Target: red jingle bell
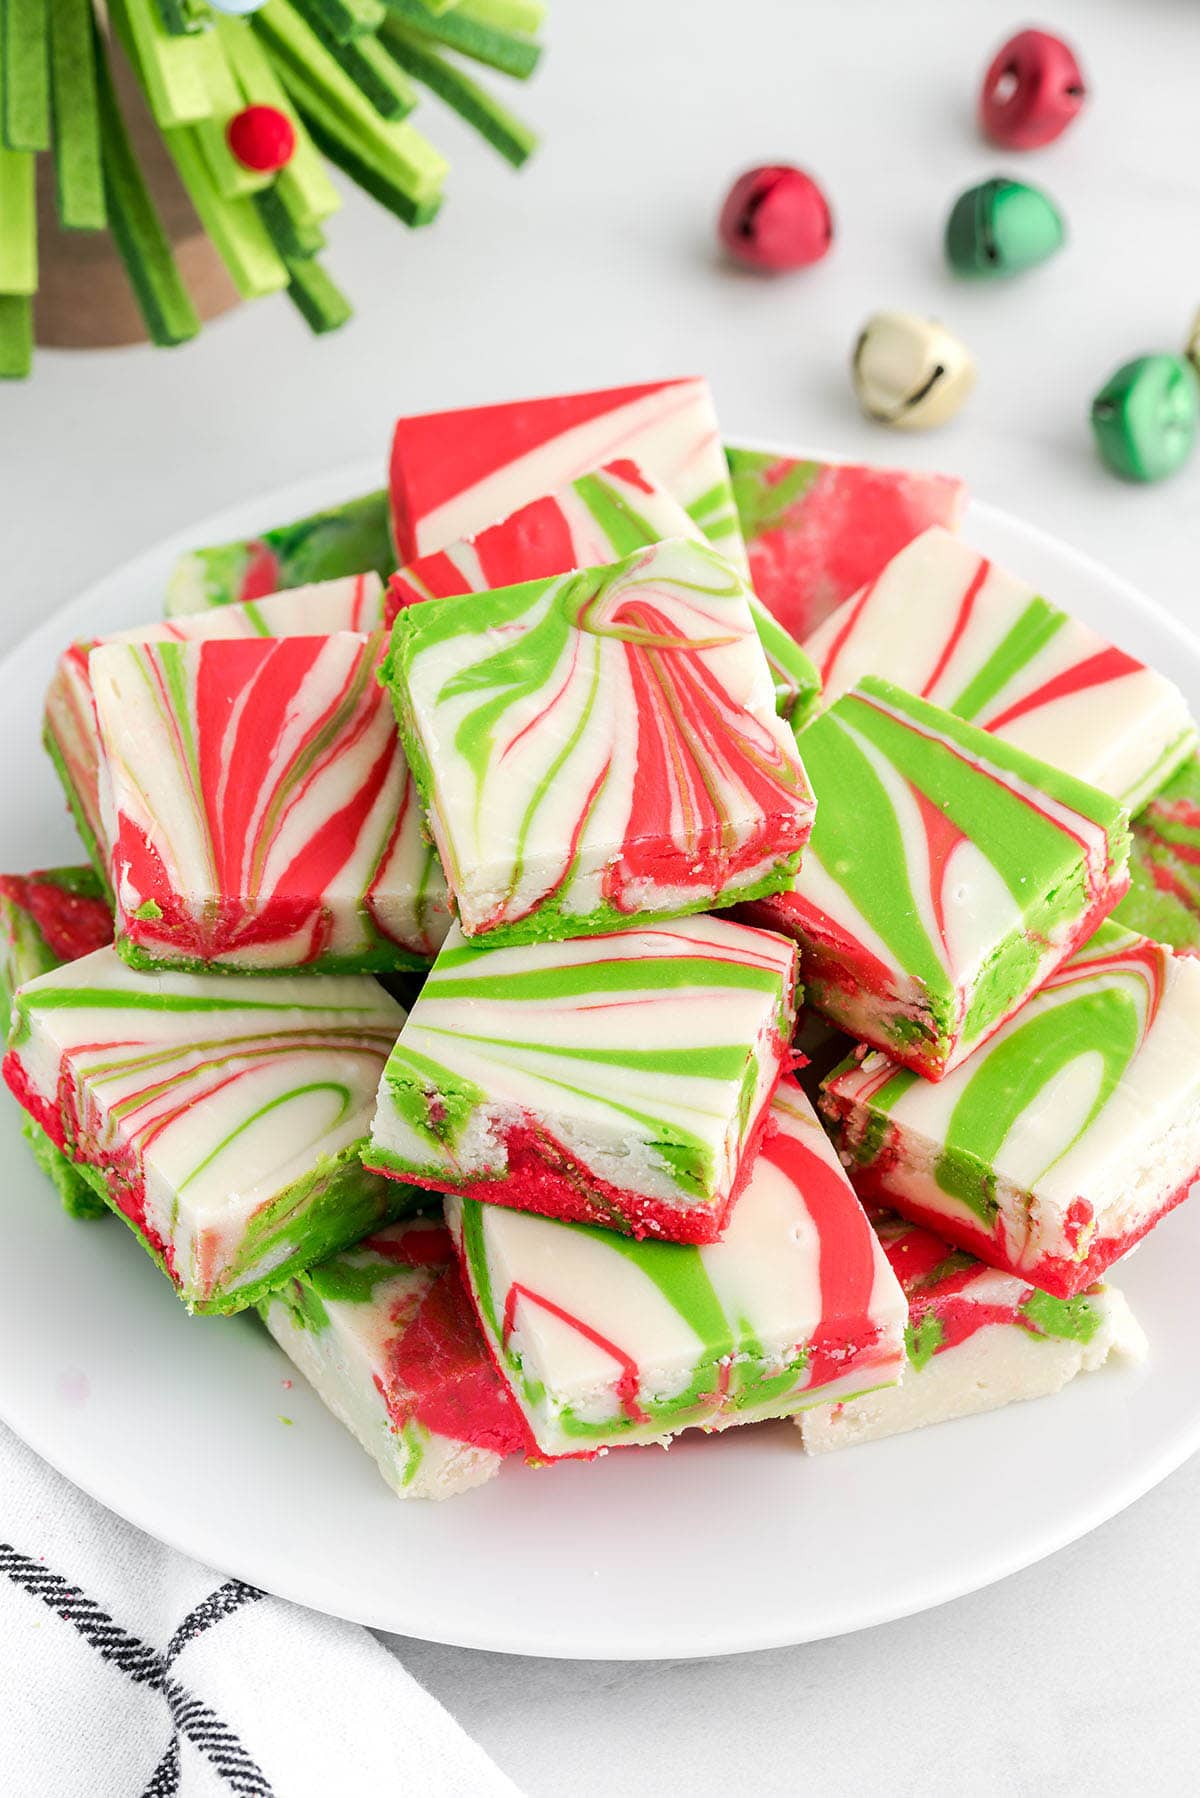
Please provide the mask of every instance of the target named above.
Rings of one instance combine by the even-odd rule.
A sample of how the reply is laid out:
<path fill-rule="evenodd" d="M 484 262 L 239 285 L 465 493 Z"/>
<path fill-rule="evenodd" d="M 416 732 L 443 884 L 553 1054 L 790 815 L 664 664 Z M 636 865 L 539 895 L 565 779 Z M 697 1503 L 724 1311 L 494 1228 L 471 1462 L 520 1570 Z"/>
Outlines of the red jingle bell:
<path fill-rule="evenodd" d="M 782 271 L 808 266 L 825 256 L 833 239 L 832 215 L 824 193 L 810 175 L 791 165 L 767 165 L 747 171 L 733 185 L 722 207 L 717 230 L 727 254 L 744 266 L 762 271 Z"/>
<path fill-rule="evenodd" d="M 1039 29 L 1026 29 L 1013 36 L 996 55 L 984 78 L 979 105 L 980 126 L 985 136 L 1001 147 L 1020 150 L 1041 147 L 1055 140 L 1077 115 L 1087 95 L 1082 72 L 1073 50 L 1063 40 Z"/>
<path fill-rule="evenodd" d="M 295 130 L 289 118 L 281 110 L 269 105 L 259 104 L 247 107 L 231 119 L 227 131 L 227 140 L 232 154 L 243 167 L 258 173 L 271 173 L 285 167 L 291 160 L 296 148 Z"/>

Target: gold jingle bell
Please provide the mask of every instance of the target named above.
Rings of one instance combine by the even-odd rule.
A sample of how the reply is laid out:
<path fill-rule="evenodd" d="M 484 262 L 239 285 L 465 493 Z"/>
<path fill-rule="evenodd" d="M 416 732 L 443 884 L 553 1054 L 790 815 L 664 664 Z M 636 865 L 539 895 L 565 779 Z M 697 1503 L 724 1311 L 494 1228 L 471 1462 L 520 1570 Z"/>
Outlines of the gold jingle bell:
<path fill-rule="evenodd" d="M 1200 375 L 1200 311 L 1197 311 L 1192 323 L 1184 353 Z"/>
<path fill-rule="evenodd" d="M 852 380 L 859 403 L 868 417 L 900 429 L 921 430 L 943 425 L 958 411 L 974 384 L 976 371 L 973 358 L 961 341 L 936 320 L 906 312 L 881 312 L 871 316 L 859 334 L 852 357 Z"/>

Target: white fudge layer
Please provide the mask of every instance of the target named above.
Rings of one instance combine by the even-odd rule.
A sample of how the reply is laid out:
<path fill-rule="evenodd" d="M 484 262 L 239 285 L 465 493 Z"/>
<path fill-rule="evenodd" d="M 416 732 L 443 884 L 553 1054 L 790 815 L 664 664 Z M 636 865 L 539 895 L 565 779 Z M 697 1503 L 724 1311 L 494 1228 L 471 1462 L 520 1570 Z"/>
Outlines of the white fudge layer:
<path fill-rule="evenodd" d="M 710 916 L 572 942 L 474 950 L 456 926 L 419 996 L 380 1083 L 371 1144 L 403 1167 L 455 1185 L 508 1173 L 507 1132 L 535 1122 L 582 1167 L 609 1185 L 683 1208 L 723 1203 L 737 1175 L 743 1151 L 778 1077 L 780 1044 L 791 1030 L 793 947 L 779 936 Z M 710 1169 L 701 1190 L 682 1179 L 667 1146 L 686 1141 Z M 469 1102 L 437 1135 L 422 1123 L 445 1095 L 466 1088 Z"/>
<path fill-rule="evenodd" d="M 390 1276 L 372 1284 L 369 1298 L 343 1302 L 318 1293 L 315 1307 L 302 1290 L 292 1293 L 303 1282 L 291 1282 L 262 1303 L 259 1310 L 272 1336 L 316 1391 L 328 1409 L 360 1442 L 397 1496 L 408 1499 L 440 1499 L 456 1495 L 493 1479 L 501 1464 L 501 1455 L 426 1428 L 412 1416 L 399 1421 L 390 1413 L 385 1396 L 391 1382 L 388 1349 L 416 1313 L 443 1269 L 440 1265 L 396 1266 Z M 402 1238 L 410 1230 L 428 1234 L 429 1220 L 417 1219 L 412 1225 L 392 1225 L 380 1238 Z M 382 1259 L 367 1249 L 351 1252 L 350 1261 L 367 1266 Z"/>
<path fill-rule="evenodd" d="M 791 730 L 776 714 L 774 683 L 751 613 L 749 587 L 706 545 L 677 540 L 659 543 L 611 567 L 505 589 L 490 606 L 473 595 L 401 612 L 387 671 L 428 806 L 430 825 L 467 935 L 502 929 L 537 934 L 573 935 L 638 916 L 699 910 L 707 899 L 733 898 L 758 886 L 800 851 L 811 823 L 812 803 Z"/>
<path fill-rule="evenodd" d="M 253 602 L 216 607 L 164 621 L 157 620 L 94 640 L 75 643 L 61 656 L 46 695 L 45 726 L 56 747 L 83 818 L 96 841 L 103 846 L 105 834 L 98 783 L 102 751 L 89 670 L 89 653 L 101 644 L 321 635 L 336 630 L 373 631 L 383 625 L 383 588 L 377 574 L 365 574 L 306 585 Z"/>
<path fill-rule="evenodd" d="M 417 794 L 397 736 L 392 709 L 375 681 L 382 638 L 343 631 L 281 641 L 166 644 L 110 643 L 92 651 L 88 664 L 100 739 L 99 800 L 121 935 L 160 960 L 223 964 L 242 970 L 296 967 L 318 958 L 351 963 L 388 949 L 431 954 L 449 926 L 444 887 L 423 832 Z M 250 724 L 256 706 L 272 718 L 270 738 L 257 739 Z M 257 801 L 247 806 L 242 788 L 248 755 L 253 764 Z M 163 906 L 172 914 L 171 930 L 155 928 Z"/>
<path fill-rule="evenodd" d="M 905 1074 L 878 1052 L 830 1079 L 827 1098 L 842 1120 L 846 1152 L 902 1211 L 906 1203 L 959 1228 L 993 1230 L 1001 1264 L 1035 1278 L 1043 1260 L 1084 1262 L 1097 1240 L 1126 1238 L 1142 1231 L 1200 1168 L 1200 964 L 1107 923 L 977 1053 L 936 1084 Z M 955 1161 L 984 1175 L 997 1212 L 991 1225 L 953 1189 L 947 1170 Z M 1010 1065 L 1018 1051 L 1026 1057 L 1025 1088 L 1013 1084 Z M 988 1144 L 998 1118 L 1009 1122 L 995 1150 Z"/>
<path fill-rule="evenodd" d="M 1018 1324 L 998 1323 L 983 1326 L 964 1342 L 934 1355 L 920 1371 L 907 1367 L 902 1384 L 837 1404 L 819 1405 L 803 1412 L 796 1420 L 807 1453 L 816 1454 L 875 1440 L 1057 1392 L 1080 1373 L 1095 1371 L 1113 1357 L 1140 1362 L 1148 1352 L 1146 1340 L 1123 1295 L 1109 1286 L 1089 1297 L 1089 1303 L 1103 1314 L 1099 1330 L 1086 1342 L 1064 1337 L 1040 1336 Z"/>
<path fill-rule="evenodd" d="M 720 1241 L 700 1248 L 646 1242 L 468 1200 L 447 1200 L 446 1213 L 488 1341 L 541 1450 L 551 1456 L 586 1453 L 610 1444 L 660 1442 L 691 1425 L 713 1428 L 789 1413 L 834 1394 L 857 1392 L 894 1380 L 903 1364 L 904 1296 L 807 1100 L 789 1081 L 774 1098 L 767 1138 Z"/>
<path fill-rule="evenodd" d="M 142 1210 L 147 1234 L 168 1246 L 177 1282 L 186 1296 L 203 1299 L 222 1284 L 243 1251 L 257 1214 L 367 1136 L 380 1071 L 406 1015 L 377 982 L 367 977 L 239 977 L 133 973 L 112 949 L 103 949 L 26 984 L 18 995 L 12 1053 L 31 1095 L 56 1116 L 69 1104 L 69 1128 L 87 1161 L 143 1188 Z M 251 1286 L 287 1258 L 288 1243 L 278 1241 L 238 1274 L 237 1286 Z"/>
<path fill-rule="evenodd" d="M 1119 651 L 1086 625 L 1052 606 L 1031 587 L 987 560 L 963 541 L 936 527 L 924 532 L 890 562 L 875 582 L 833 612 L 804 644 L 822 672 L 824 703 L 830 704 L 868 674 L 880 675 L 974 722 L 1120 800 L 1132 812 L 1136 812 L 1194 747 L 1197 735 L 1182 694 L 1170 680 Z"/>
<path fill-rule="evenodd" d="M 562 397 L 562 419 L 546 419 L 549 402 L 539 401 L 472 409 L 398 422 L 393 450 L 393 491 L 404 495 L 416 555 L 425 555 L 474 534 L 545 493 L 552 492 L 615 457 L 633 458 L 688 510 L 725 557 L 744 571 L 746 558 L 711 394 L 704 379 L 691 378 L 595 395 Z M 435 431 L 441 466 L 432 484 L 424 468 L 426 436 Z M 455 481 L 451 444 L 466 445 L 475 469 L 464 467 Z M 578 401 L 585 401 L 583 415 L 577 415 Z"/>

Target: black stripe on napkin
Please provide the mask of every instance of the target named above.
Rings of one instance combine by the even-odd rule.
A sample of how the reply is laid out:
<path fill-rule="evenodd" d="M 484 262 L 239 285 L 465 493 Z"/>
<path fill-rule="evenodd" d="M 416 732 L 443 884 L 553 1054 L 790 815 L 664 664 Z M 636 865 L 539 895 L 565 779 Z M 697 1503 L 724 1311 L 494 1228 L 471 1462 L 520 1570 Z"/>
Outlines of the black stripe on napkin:
<path fill-rule="evenodd" d="M 264 1595 L 261 1590 L 237 1580 L 231 1580 L 211 1594 L 192 1610 L 176 1630 L 166 1650 L 166 1664 L 171 1665 L 187 1645 L 215 1623 L 234 1613 L 248 1603 L 261 1599 Z"/>
<path fill-rule="evenodd" d="M 164 1655 L 126 1630 L 87 1595 L 61 1575 L 8 1544 L 0 1543 L 0 1573 L 44 1604 L 79 1634 L 103 1659 L 119 1668 L 131 1681 L 161 1693 L 169 1709 L 174 1733 L 143 1794 L 143 1798 L 173 1798 L 179 1787 L 181 1734 L 201 1751 L 238 1798 L 276 1798 L 269 1781 L 227 1724 L 169 1673 L 172 1663 L 189 1643 L 213 1625 L 263 1596 L 259 1590 L 235 1580 L 226 1583 L 193 1609 L 175 1631 Z"/>

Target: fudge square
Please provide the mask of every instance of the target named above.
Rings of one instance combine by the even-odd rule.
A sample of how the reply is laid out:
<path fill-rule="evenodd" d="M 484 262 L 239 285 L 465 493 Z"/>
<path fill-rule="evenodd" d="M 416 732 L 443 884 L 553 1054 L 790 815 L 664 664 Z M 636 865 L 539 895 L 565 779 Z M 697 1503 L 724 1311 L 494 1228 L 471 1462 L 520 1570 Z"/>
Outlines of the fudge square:
<path fill-rule="evenodd" d="M 896 556 L 873 583 L 831 615 L 805 645 L 818 663 L 828 699 L 833 700 L 867 674 L 881 675 L 1107 793 L 1133 813 L 1142 806 L 1195 747 L 1196 732 L 1182 694 L 1171 681 L 1119 649 L 953 535 L 931 528 Z"/>
<path fill-rule="evenodd" d="M 182 641 L 214 638 L 316 636 L 336 630 L 377 631 L 383 624 L 383 587 L 377 576 L 370 574 L 309 585 L 262 599 L 150 623 L 102 638 L 74 642 L 62 653 L 47 691 L 44 710 L 43 741 L 62 783 L 80 838 L 100 877 L 107 883 L 109 872 L 101 809 L 99 764 L 102 756 L 90 671 L 90 653 L 104 643 Z"/>
<path fill-rule="evenodd" d="M 14 994 L 28 981 L 107 945 L 112 941 L 112 914 L 97 875 L 88 865 L 38 870 L 25 875 L 0 874 L 0 993 L 5 1031 L 8 1025 Z"/>
<path fill-rule="evenodd" d="M 451 1240 L 439 1215 L 394 1223 L 332 1258 L 289 1279 L 259 1302 L 259 1312 L 267 1328 L 331 1411 L 360 1442 L 399 1497 L 437 1499 L 455 1495 L 494 1478 L 504 1457 L 525 1448 L 525 1428 L 509 1392 L 495 1370 L 459 1273 Z"/>
<path fill-rule="evenodd" d="M 390 705 L 376 678 L 383 636 L 337 631 L 322 637 L 109 645 L 92 652 L 90 667 L 104 756 L 103 794 L 120 952 L 135 966 L 345 972 L 421 965 L 448 927 L 444 892 L 422 829 L 417 795 L 399 744 Z"/>
<path fill-rule="evenodd" d="M 888 1213 L 876 1211 L 871 1222 L 908 1299 L 907 1363 L 901 1384 L 805 1410 L 796 1419 L 806 1451 L 813 1454 L 874 1440 L 1055 1393 L 1081 1373 L 1096 1371 L 1114 1358 L 1135 1363 L 1145 1358 L 1148 1344 L 1122 1293 L 1099 1281 L 1071 1300 L 1055 1297 L 1020 1278 L 994 1269 L 930 1231 Z"/>
<path fill-rule="evenodd" d="M 499 588 L 617 561 L 651 544 L 670 538 L 704 539 L 684 508 L 634 463 L 625 458 L 583 475 L 555 493 L 537 497 L 497 524 L 415 560 L 392 576 L 387 593 L 387 622 L 405 605 Z M 751 591 L 748 601 L 774 682 L 777 711 L 799 726 L 819 697 L 819 683 L 810 658 Z"/>
<path fill-rule="evenodd" d="M 39 870 L 26 875 L 0 875 L 0 1005 L 5 1036 L 8 1030 L 14 994 L 27 982 L 112 942 L 112 914 L 95 870 L 84 866 Z M 22 1120 L 22 1132 L 40 1168 L 53 1183 L 68 1214 L 80 1218 L 107 1216 L 107 1208 L 78 1169 L 59 1151 L 27 1114 Z"/>
<path fill-rule="evenodd" d="M 706 545 L 671 539 L 614 564 L 492 592 L 407 607 L 397 616 L 383 674 L 393 693 L 400 730 L 464 932 L 498 944 L 611 930 L 640 918 L 680 916 L 779 890 L 793 875 L 812 826 L 813 801 L 792 733 L 776 713 L 771 677 L 753 625 L 745 582 Z"/>
<path fill-rule="evenodd" d="M 1064 1298 L 1085 1290 L 1187 1194 L 1200 1169 L 1200 964 L 1108 922 L 975 1054 L 938 1084 L 927 1083 L 878 1053 L 847 1062 L 826 1081 L 822 1102 L 860 1195 L 920 1223 L 993 1266 Z"/>
<path fill-rule="evenodd" d="M 165 611 L 168 618 L 250 601 L 368 571 L 387 576 L 396 564 L 391 540 L 388 495 L 382 488 L 288 523 L 268 528 L 259 535 L 185 552 L 176 562 L 167 581 Z"/>
<path fill-rule="evenodd" d="M 366 1164 L 402 1180 L 633 1233 L 695 1243 L 716 1239 L 746 1174 L 789 1048 L 794 1018 L 795 949 L 782 937 L 715 917 L 697 918 L 600 937 L 485 951 L 453 931 L 418 997 L 384 1071 Z"/>
<path fill-rule="evenodd" d="M 220 1312 L 241 1310 L 289 1273 L 326 1257 L 419 1203 L 422 1195 L 364 1172 L 359 1156 L 381 1072 L 405 1012 L 370 977 L 265 977 L 133 972 L 110 947 L 29 981 L 17 994 L 4 1074 L 12 1091 L 53 1145 L 86 1173 L 93 1188 L 129 1223 L 191 1310 Z"/>
<path fill-rule="evenodd" d="M 630 1241 L 594 1227 L 564 1223 L 467 1199 L 448 1199 L 447 1218 L 488 1343 L 543 1457 L 587 1455 L 611 1446 L 665 1441 L 689 1425 L 715 1429 L 789 1414 L 820 1400 L 854 1395 L 898 1379 L 903 1367 L 907 1303 L 813 1110 L 798 1088 L 785 1080 L 772 1103 L 768 1133 L 721 1241 L 701 1247 Z"/>
<path fill-rule="evenodd" d="M 965 484 L 940 474 L 788 458 L 773 451 L 727 445 L 726 455 L 755 592 L 781 625 L 796 638 L 806 638 L 826 616 L 868 583 L 913 539 L 934 525 L 956 528 L 968 498 Z"/>
<path fill-rule="evenodd" d="M 504 518 L 539 495 L 556 491 L 582 474 L 618 457 L 630 457 L 679 501 L 712 544 L 744 573 L 748 566 L 708 382 L 694 377 L 401 418 L 394 429 L 390 469 L 392 529 L 399 562 L 410 562 Z"/>
<path fill-rule="evenodd" d="M 1193 755 L 1186 760 L 1154 798 L 1132 822 L 1131 889 L 1113 915 L 1113 920 L 1174 949 L 1200 955 L 1200 757 Z"/>
<path fill-rule="evenodd" d="M 807 999 L 838 1025 L 933 1080 L 943 1076 L 988 1036 L 1104 918 L 1128 887 L 1129 822 L 1118 804 L 1090 787 L 884 681 L 868 678 L 824 713 L 800 738 L 819 806 L 812 839 L 792 888 L 747 910 L 755 921 L 793 934 L 802 947 Z"/>

